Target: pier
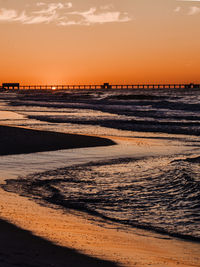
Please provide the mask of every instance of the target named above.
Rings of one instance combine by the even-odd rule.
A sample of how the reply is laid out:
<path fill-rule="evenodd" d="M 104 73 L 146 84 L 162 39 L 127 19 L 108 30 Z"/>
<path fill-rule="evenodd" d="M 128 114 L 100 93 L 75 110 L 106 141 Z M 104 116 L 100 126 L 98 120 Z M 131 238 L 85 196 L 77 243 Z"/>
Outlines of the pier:
<path fill-rule="evenodd" d="M 94 89 L 193 89 L 195 88 L 200 89 L 200 84 L 188 83 L 190 84 L 130 84 L 125 84 L 121 85 L 117 84 L 112 84 L 106 83 L 99 85 L 20 85 L 20 83 L 3 83 L 1 87 L 0 88 L 2 90 L 75 90 L 86 89 L 90 90 Z"/>

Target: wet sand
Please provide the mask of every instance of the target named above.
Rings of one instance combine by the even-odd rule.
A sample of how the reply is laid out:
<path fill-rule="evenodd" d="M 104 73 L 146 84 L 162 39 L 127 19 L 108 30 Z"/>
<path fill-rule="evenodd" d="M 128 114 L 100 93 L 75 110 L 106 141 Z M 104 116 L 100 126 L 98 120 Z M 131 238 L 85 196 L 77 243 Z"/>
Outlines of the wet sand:
<path fill-rule="evenodd" d="M 0 212 L 2 220 L 0 220 L 0 266 L 4 267 L 23 266 L 21 267 L 72 266 L 116 266 L 113 261 L 122 266 L 200 266 L 200 244 L 157 234 L 152 232 L 135 229 L 122 229 L 120 225 L 103 222 L 100 223 L 94 219 L 93 223 L 89 220 L 87 215 L 83 213 L 73 213 L 69 210 L 64 212 L 60 209 L 55 209 L 48 207 L 44 207 L 33 201 L 15 194 L 7 192 L 0 188 Z M 32 132 L 19 128 L 16 130 L 23 132 L 27 135 Z M 7 150 L 7 154 L 15 152 Z M 7 132 L 12 128 L 6 128 Z"/>
<path fill-rule="evenodd" d="M 122 228 L 116 224 L 109 224 L 103 221 L 99 222 L 94 217 L 94 221 L 89 220 L 87 215 L 83 213 L 73 212 L 69 210 L 64 212 L 60 209 L 56 209 L 42 206 L 32 200 L 4 191 L 0 187 L 0 202 L 1 218 L 21 228 L 19 230 L 12 225 L 8 225 L 0 220 L 0 261 L 6 263 L 1 267 L 26 266 L 38 267 L 49 266 L 114 266 L 113 261 L 118 266 L 126 266 L 130 267 L 135 266 L 158 266 L 162 267 L 169 266 L 200 266 L 200 244 L 198 243 L 185 241 L 167 236 L 163 236 L 149 231 L 145 231 L 138 229 L 131 229 Z M 107 262 L 92 260 L 91 257 L 109 261 L 111 265 Z M 25 232 L 21 229 L 25 229 L 31 232 Z M 89 256 L 83 258 L 83 254 Z M 48 262 L 49 253 L 51 256 Z M 35 238 L 37 236 L 42 238 Z"/>
<path fill-rule="evenodd" d="M 51 242 L 40 237 L 35 236 L 29 231 L 20 228 L 6 220 L 0 219 L 0 266 L 18 266 L 22 267 L 33 266 L 43 266 L 41 267 L 50 266 L 117 266 L 110 262 L 87 256 L 76 251 L 76 250 L 56 245 Z M 0 155 L 7 155 L 57 150 L 62 149 L 111 145 L 115 143 L 110 140 L 103 138 L 93 137 L 80 135 L 66 134 L 51 132 L 26 129 L 18 127 L 13 127 L 3 125 L 5 126 L 0 126 Z M 9 211 L 9 204 L 5 202 L 5 209 Z M 1 208 L 1 216 L 2 218 L 4 204 Z M 0 196 L 4 195 L 3 191 Z"/>
<path fill-rule="evenodd" d="M 45 151 L 50 151 L 62 149 L 78 148 L 89 147 L 103 146 L 114 145 L 114 142 L 108 139 L 98 137 L 81 135 L 71 134 L 66 134 L 54 132 L 34 130 L 17 127 L 5 126 L 0 125 L 0 155 L 5 155 L 18 154 L 38 152 Z"/>

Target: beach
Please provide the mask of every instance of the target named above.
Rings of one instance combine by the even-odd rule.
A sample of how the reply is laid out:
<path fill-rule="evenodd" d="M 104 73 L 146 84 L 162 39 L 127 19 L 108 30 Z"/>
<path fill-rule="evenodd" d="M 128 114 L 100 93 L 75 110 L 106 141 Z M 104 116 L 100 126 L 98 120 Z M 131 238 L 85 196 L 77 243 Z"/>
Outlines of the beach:
<path fill-rule="evenodd" d="M 6 198 L 5 192 L 1 192 L 1 205 L 0 234 L 1 238 L 0 259 L 1 266 L 61 266 L 116 266 L 115 264 L 105 260 L 95 259 L 95 257 L 91 257 L 80 253 L 74 249 L 70 249 L 63 246 L 56 245 L 44 238 L 35 236 L 32 232 L 35 229 L 25 230 L 20 228 L 21 222 L 18 227 L 15 225 L 18 220 L 18 216 L 22 216 L 23 220 L 27 214 L 19 214 L 24 211 L 26 201 L 22 204 L 23 209 L 18 211 L 13 207 L 14 203 L 17 199 L 15 198 L 14 202 L 10 201 L 9 193 Z M 63 134 L 41 131 L 36 131 L 29 129 L 0 125 L 0 148 L 1 146 L 0 154 L 3 155 L 31 153 L 35 152 L 44 151 L 75 148 L 79 147 L 104 146 L 114 144 L 113 142 L 103 138 L 85 136 L 68 134 Z M 32 214 L 31 222 L 34 217 L 39 219 L 40 215 L 39 213 L 36 214 Z M 17 203 L 16 208 L 19 207 L 20 203 Z M 10 217 L 5 216 L 11 212 Z M 41 230 L 44 226 L 41 223 Z M 36 219 L 38 224 L 40 222 Z"/>
<path fill-rule="evenodd" d="M 4 104 L 4 99 L 1 105 L 1 125 L 0 129 L 1 141 L 0 183 L 0 212 L 1 216 L 0 227 L 1 242 L 0 251 L 0 262 L 2 267 L 25 266 L 166 266 L 200 266 L 198 227 L 194 217 L 189 217 L 187 222 L 190 227 L 184 227 L 186 218 L 184 212 L 189 215 L 188 202 L 184 205 L 184 200 L 180 199 L 182 205 L 179 211 L 177 204 L 169 213 L 165 205 L 167 196 L 168 201 L 174 202 L 173 195 L 179 200 L 183 191 L 190 195 L 186 188 L 191 188 L 194 200 L 197 186 L 192 187 L 191 179 L 183 180 L 187 169 L 198 179 L 199 138 L 194 136 L 153 133 L 120 131 L 90 125 L 91 121 L 95 122 L 93 117 L 114 120 L 116 116 L 108 113 L 83 109 L 78 111 L 69 107 L 58 109 L 59 103 L 54 103 L 54 108 L 42 106 L 47 103 L 24 103 L 18 107 Z M 81 115 L 77 118 L 77 123 L 82 122 L 87 118 L 89 125 L 82 125 L 62 122 L 74 114 L 78 117 L 79 111 Z M 34 117 L 46 114 L 43 121 L 30 118 L 34 112 Z M 136 225 L 132 219 L 133 215 L 138 216 L 140 224 Z M 193 216 L 198 216 L 198 206 L 195 213 L 195 207 L 192 207 Z M 55 121 L 50 123 L 45 121 L 48 116 Z M 157 200 L 157 194 L 153 187 L 158 188 L 159 195 Z M 180 181 L 174 176 L 182 174 Z M 131 197 L 138 194 L 137 198 L 132 201 Z M 133 205 L 135 212 L 129 211 Z M 146 210 L 139 208 L 148 205 Z M 145 186 L 140 186 L 138 191 L 138 183 Z M 162 214 L 162 208 L 167 210 Z M 148 179 L 153 176 L 155 180 Z M 181 190 L 181 195 L 176 193 Z"/>
<path fill-rule="evenodd" d="M 64 213 L 58 210 L 42 207 L 35 203 L 22 197 L 16 197 L 16 195 L 1 191 L 0 203 L 1 205 L 1 217 L 15 225 L 23 229 L 19 229 L 14 226 L 1 221 L 1 243 L 1 262 L 9 267 L 14 266 L 18 263 L 21 266 L 52 266 L 75 266 L 114 266 L 199 266 L 199 244 L 193 243 L 158 235 L 140 230 L 127 231 L 119 228 L 114 229 L 109 225 L 103 227 L 94 224 L 83 217 L 77 216 L 70 213 Z M 112 263 L 92 260 L 91 257 L 105 259 L 116 262 L 116 265 Z M 85 257 L 79 253 L 91 256 Z M 53 245 L 49 241 L 50 241 L 57 245 Z M 27 229 L 29 232 L 22 230 Z M 38 238 L 34 236 L 43 237 Z"/>
<path fill-rule="evenodd" d="M 55 1 L 47 0 L 12 1 L 0 0 L 1 47 L 0 52 L 0 233 L 0 267 L 118 267 L 200 267 L 200 80 L 199 69 L 200 55 L 199 51 L 200 43 L 199 27 L 200 23 L 200 0 L 141 1 L 99 0 Z"/>
<path fill-rule="evenodd" d="M 77 215 L 70 212 L 63 214 L 62 210 L 43 207 L 33 201 L 15 194 L 3 191 L 1 187 L 0 201 L 1 213 L 1 243 L 2 241 L 0 259 L 2 266 L 30 266 L 136 266 L 199 266 L 200 260 L 199 251 L 200 245 L 197 243 L 188 242 L 166 236 L 161 236 L 157 234 L 137 229 L 131 231 L 119 226 L 106 225 L 105 221 L 100 225 L 93 223 L 82 215 Z M 16 131 L 20 131 L 24 132 L 24 129 L 16 128 Z M 99 257 L 101 260 L 94 259 Z"/>

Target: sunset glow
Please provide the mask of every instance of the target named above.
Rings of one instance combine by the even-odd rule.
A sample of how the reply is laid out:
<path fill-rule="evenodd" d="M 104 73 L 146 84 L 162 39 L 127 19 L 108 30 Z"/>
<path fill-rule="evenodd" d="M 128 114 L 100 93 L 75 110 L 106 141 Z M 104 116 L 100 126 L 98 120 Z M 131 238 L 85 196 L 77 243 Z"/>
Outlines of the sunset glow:
<path fill-rule="evenodd" d="M 150 83 L 200 83 L 199 71 L 200 53 L 199 54 L 200 40 L 199 28 L 200 22 L 200 1 L 178 0 L 93 0 L 73 0 L 69 1 L 57 0 L 51 0 L 36 1 L 32 0 L 6 1 L 0 0 L 0 32 L 1 36 L 0 65 L 0 82 L 19 82 L 23 84 L 101 84 L 106 81 L 115 84 Z"/>

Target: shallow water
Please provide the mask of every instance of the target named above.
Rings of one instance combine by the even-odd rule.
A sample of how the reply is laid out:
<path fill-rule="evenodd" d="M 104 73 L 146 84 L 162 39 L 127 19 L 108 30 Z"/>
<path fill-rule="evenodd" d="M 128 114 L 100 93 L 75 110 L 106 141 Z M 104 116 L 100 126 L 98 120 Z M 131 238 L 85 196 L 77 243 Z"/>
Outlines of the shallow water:
<path fill-rule="evenodd" d="M 1 123 L 39 129 L 77 133 L 111 136 L 120 144 L 111 147 L 76 149 L 1 157 L 0 168 L 0 175 L 2 179 L 9 178 L 16 178 L 16 174 L 22 177 L 18 180 L 9 181 L 6 188 L 11 191 L 38 198 L 48 203 L 53 203 L 60 207 L 81 210 L 115 221 L 129 225 L 149 229 L 182 237 L 193 238 L 200 238 L 200 160 L 199 117 L 200 119 L 199 91 L 172 90 L 152 91 L 136 91 L 129 90 L 125 92 L 120 91 L 94 92 L 87 94 L 80 92 L 69 92 L 65 97 L 66 99 L 59 98 L 50 101 L 49 95 L 47 101 L 35 99 L 24 99 L 12 98 L 12 105 L 7 105 L 5 99 L 1 102 L 0 110 L 4 111 L 4 115 L 0 117 Z"/>
<path fill-rule="evenodd" d="M 149 229 L 182 237 L 193 238 L 195 237 L 200 239 L 200 230 L 199 228 L 200 216 L 199 206 L 200 202 L 199 192 L 200 188 L 200 166 L 196 163 L 192 164 L 186 160 L 181 160 L 173 161 L 173 157 L 149 157 L 142 159 L 123 159 L 103 161 L 96 163 L 83 164 L 45 172 L 27 176 L 25 179 L 10 181 L 7 186 L 7 190 L 14 191 L 26 196 L 36 197 L 50 203 L 69 209 L 70 208 L 85 211 L 98 216 L 129 225 Z"/>
<path fill-rule="evenodd" d="M 75 90 L 63 92 L 56 92 L 52 94 L 43 95 L 38 93 L 35 97 L 23 94 L 17 99 L 11 99 L 11 103 L 18 112 L 27 116 L 33 119 L 37 119 L 43 121 L 58 123 L 65 123 L 78 126 L 80 130 L 86 125 L 87 127 L 96 126 L 91 130 L 98 133 L 99 127 L 104 127 L 104 131 L 106 132 L 105 128 L 123 130 L 128 131 L 153 132 L 187 134 L 200 135 L 200 98 L 199 89 L 188 90 L 182 89 L 170 90 L 166 89 L 154 90 L 139 90 L 95 90 L 86 91 L 81 90 L 77 91 Z M 29 109 L 26 108 L 29 104 Z"/>

